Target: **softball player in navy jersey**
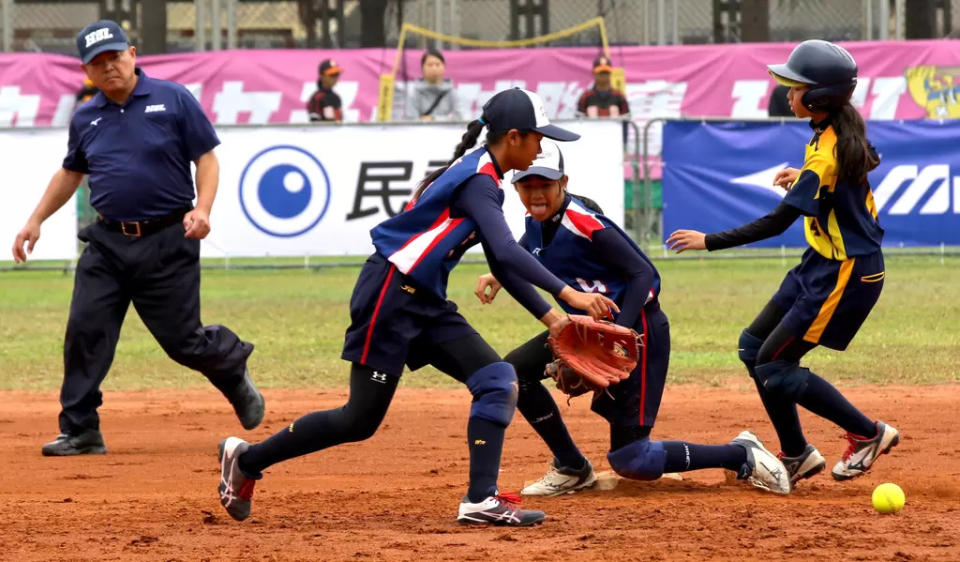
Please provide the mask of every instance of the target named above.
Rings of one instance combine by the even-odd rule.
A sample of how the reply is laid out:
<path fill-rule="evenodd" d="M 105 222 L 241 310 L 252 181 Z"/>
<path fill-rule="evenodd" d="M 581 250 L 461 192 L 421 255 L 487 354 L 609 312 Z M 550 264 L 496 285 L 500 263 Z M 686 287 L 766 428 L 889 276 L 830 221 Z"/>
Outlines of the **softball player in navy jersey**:
<path fill-rule="evenodd" d="M 610 423 L 610 451 L 607 457 L 612 468 L 623 477 L 654 481 L 665 472 L 679 472 L 707 468 L 726 468 L 761 488 L 786 495 L 791 489 L 782 463 L 749 431 L 744 431 L 729 444 L 716 446 L 674 441 L 653 441 L 649 438 L 657 416 L 666 379 L 670 348 L 669 322 L 659 303 L 661 284 L 657 270 L 639 247 L 590 200 L 567 194 L 563 158 L 558 145 L 545 140 L 540 156 L 528 170 L 515 173 L 512 180 L 528 212 L 525 234 L 519 242 L 549 270 L 575 290 L 608 295 L 620 306 L 614 322 L 635 329 L 643 339 L 640 361 L 628 379 L 595 396 L 591 408 Z M 522 490 L 522 494 L 551 496 L 575 491 L 591 486 L 597 481 L 591 464 L 576 447 L 562 420 L 556 404 L 542 382 L 546 365 L 554 359 L 546 343 L 549 332 L 543 332 L 507 355 L 505 360 L 515 367 L 519 382 L 518 409 L 549 447 L 554 457 L 547 475 Z M 502 283 L 516 284 L 513 271 L 494 272 L 479 278 L 476 293 L 482 302 L 491 303 Z"/>
<path fill-rule="evenodd" d="M 567 321 L 566 315 L 550 307 L 529 284 L 540 287 L 577 309 L 599 318 L 619 309 L 613 301 L 599 294 L 583 294 L 567 287 L 519 246 L 505 222 L 501 207 L 505 196 L 499 185 L 504 171 L 527 168 L 538 154 L 542 136 L 571 142 L 580 136 L 550 124 L 537 95 L 519 88 L 500 92 L 486 103 L 481 118 L 470 123 L 449 166 L 427 177 L 404 212 L 373 227 L 371 233 L 376 252 L 368 259 L 359 276 L 350 304 L 352 322 L 346 333 L 342 357 L 352 363 L 349 400 L 343 408 L 310 413 L 260 444 L 250 445 L 234 436 L 221 442 L 221 502 L 232 517 L 241 521 L 249 515 L 254 484 L 265 468 L 281 461 L 342 443 L 363 440 L 373 435 L 386 413 L 405 364 L 414 370 L 429 363 L 467 385 L 473 397 L 467 433 L 470 456 L 470 486 L 460 505 L 458 519 L 462 523 L 482 523 L 523 526 L 538 523 L 546 516 L 540 511 L 520 510 L 517 497 L 498 493 L 497 480 L 504 433 L 513 416 L 517 397 L 516 376 L 512 366 L 502 360 L 457 311 L 456 305 L 445 298 L 448 275 L 468 248 L 480 242 L 493 269 L 513 273 L 506 288 L 519 296 L 524 306 L 556 334 Z M 468 153 L 485 125 L 488 129 L 485 145 Z"/>
<path fill-rule="evenodd" d="M 786 168 L 777 175 L 774 183 L 788 190 L 783 202 L 767 216 L 736 229 L 705 235 L 699 231 L 677 230 L 667 240 L 676 250 L 716 250 L 753 242 L 782 233 L 797 218 L 803 215 L 805 236 L 809 245 L 799 265 L 789 271 L 777 292 L 739 339 L 739 354 L 753 379 L 781 442 L 781 457 L 794 482 L 818 474 L 825 466 L 825 459 L 803 436 L 797 412 L 797 404 L 847 430 L 848 448 L 832 471 L 834 479 L 845 480 L 864 474 L 880 456 L 899 443 L 899 432 L 892 426 L 866 417 L 827 381 L 798 364 L 803 356 L 818 345 L 844 351 L 879 298 L 885 274 L 881 243 L 883 232 L 877 220 L 877 210 L 866 174 L 880 163 L 876 153 L 866 138 L 864 121 L 849 101 L 856 84 L 857 65 L 845 49 L 826 41 L 809 40 L 796 47 L 785 64 L 769 65 L 769 71 L 779 83 L 789 86 L 789 104 L 796 117 L 809 118 L 814 137 L 806 147 L 803 169 Z"/>

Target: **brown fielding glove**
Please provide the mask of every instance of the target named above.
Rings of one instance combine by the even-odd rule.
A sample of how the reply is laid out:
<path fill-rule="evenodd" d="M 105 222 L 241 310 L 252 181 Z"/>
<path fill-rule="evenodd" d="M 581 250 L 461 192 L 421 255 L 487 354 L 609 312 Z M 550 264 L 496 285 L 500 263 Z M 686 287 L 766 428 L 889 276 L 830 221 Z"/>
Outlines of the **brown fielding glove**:
<path fill-rule="evenodd" d="M 556 338 L 550 336 L 547 341 L 555 356 L 555 361 L 547 365 L 545 372 L 555 380 L 559 389 L 570 396 L 577 396 L 592 391 L 602 391 L 628 377 L 637 364 L 639 357 L 640 337 L 634 330 L 605 321 L 596 321 L 586 315 L 569 315 L 570 322 Z"/>

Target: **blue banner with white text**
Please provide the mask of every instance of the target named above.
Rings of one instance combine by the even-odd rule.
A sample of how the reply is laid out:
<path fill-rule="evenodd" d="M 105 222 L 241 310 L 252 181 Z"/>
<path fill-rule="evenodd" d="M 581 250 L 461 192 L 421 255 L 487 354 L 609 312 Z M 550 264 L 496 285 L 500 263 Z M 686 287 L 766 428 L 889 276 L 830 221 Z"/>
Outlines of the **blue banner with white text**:
<path fill-rule="evenodd" d="M 807 122 L 722 122 L 670 121 L 663 128 L 663 163 L 664 238 L 677 229 L 693 229 L 709 233 L 736 227 L 761 217 L 773 210 L 783 197 L 783 191 L 772 183 L 777 172 L 787 167 L 802 168 L 805 146 L 813 134 Z M 867 124 L 867 135 L 881 155 L 881 164 L 868 175 L 879 214 L 880 225 L 885 229 L 884 246 L 927 246 L 960 244 L 960 121 L 872 121 Z M 802 221 L 798 220 L 783 235 L 753 244 L 768 247 L 801 247 L 806 245 L 802 230 Z"/>

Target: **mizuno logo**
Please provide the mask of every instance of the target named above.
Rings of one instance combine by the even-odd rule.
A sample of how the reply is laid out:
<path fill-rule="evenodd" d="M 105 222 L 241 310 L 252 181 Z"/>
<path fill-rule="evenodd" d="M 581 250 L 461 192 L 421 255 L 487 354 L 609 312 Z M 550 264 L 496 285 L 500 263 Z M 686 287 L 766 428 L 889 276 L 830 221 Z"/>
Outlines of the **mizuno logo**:
<path fill-rule="evenodd" d="M 155 105 L 150 105 L 146 106 L 144 113 L 161 112 L 166 110 L 164 104 L 157 104 Z"/>
<path fill-rule="evenodd" d="M 874 190 L 874 200 L 878 211 L 885 211 L 890 215 L 905 215 L 914 213 L 918 206 L 920 215 L 952 214 L 960 214 L 960 176 L 951 176 L 949 164 L 933 164 L 921 168 L 916 165 L 899 165 L 892 168 Z M 951 183 L 953 194 L 951 211 Z"/>
<path fill-rule="evenodd" d="M 102 117 L 98 117 L 90 122 L 90 126 L 97 126 L 98 124 L 102 119 Z"/>
<path fill-rule="evenodd" d="M 114 37 L 111 32 L 110 28 L 102 28 L 89 33 L 84 38 L 86 42 L 85 46 L 88 47 L 103 40 L 110 39 Z"/>
<path fill-rule="evenodd" d="M 889 215 L 901 215 L 918 214 L 923 215 L 960 214 L 960 175 L 952 175 L 949 164 L 931 164 L 923 167 L 913 164 L 902 164 L 891 168 L 873 190 L 873 197 L 877 211 Z M 772 185 L 774 176 L 788 165 L 784 162 L 772 167 L 732 179 L 731 183 L 748 185 L 763 188 L 782 197 L 787 193 L 780 188 Z"/>

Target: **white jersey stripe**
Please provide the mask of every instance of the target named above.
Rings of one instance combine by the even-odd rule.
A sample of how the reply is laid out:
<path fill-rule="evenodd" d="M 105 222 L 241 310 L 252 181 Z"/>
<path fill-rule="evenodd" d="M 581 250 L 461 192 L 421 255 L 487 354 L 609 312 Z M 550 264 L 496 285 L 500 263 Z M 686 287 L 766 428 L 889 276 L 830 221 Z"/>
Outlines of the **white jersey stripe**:
<path fill-rule="evenodd" d="M 568 214 L 565 211 L 561 220 L 561 224 L 570 231 L 574 234 L 583 238 L 591 238 L 581 231 L 571 220 Z"/>
<path fill-rule="evenodd" d="M 396 265 L 397 269 L 405 274 L 409 273 L 420 260 L 429 250 L 435 241 L 442 237 L 445 232 L 453 226 L 462 222 L 462 219 L 451 219 L 447 211 L 447 217 L 433 228 L 430 230 L 419 234 L 413 238 L 403 247 L 388 257 L 389 261 Z"/>

